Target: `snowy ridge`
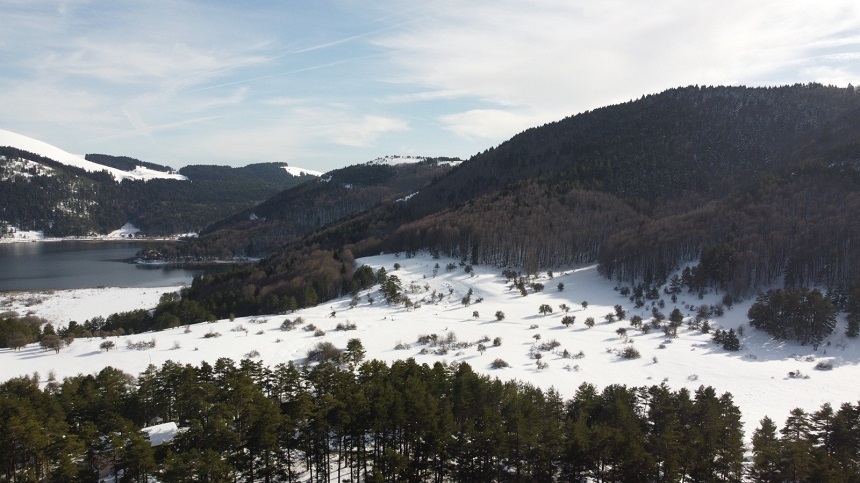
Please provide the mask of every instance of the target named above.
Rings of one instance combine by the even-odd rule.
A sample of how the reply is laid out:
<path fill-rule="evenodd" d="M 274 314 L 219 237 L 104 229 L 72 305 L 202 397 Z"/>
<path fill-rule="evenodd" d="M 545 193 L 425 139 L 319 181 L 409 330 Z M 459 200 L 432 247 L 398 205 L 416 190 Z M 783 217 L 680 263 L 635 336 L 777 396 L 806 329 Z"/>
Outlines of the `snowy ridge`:
<path fill-rule="evenodd" d="M 89 161 L 81 156 L 71 154 L 53 145 L 16 133 L 0 129 L 0 146 L 7 146 L 30 152 L 53 160 L 65 165 L 79 168 L 89 172 L 107 171 L 118 182 L 124 179 L 140 180 L 159 179 L 188 180 L 185 176 L 175 173 L 161 172 L 138 166 L 134 171 L 128 172 L 113 168 Z"/>
<path fill-rule="evenodd" d="M 817 348 L 777 340 L 748 326 L 746 314 L 753 300 L 740 303 L 710 322 L 714 330 L 744 327 L 741 351 L 729 352 L 711 341 L 711 335 L 688 328 L 685 322 L 696 315 L 689 305 L 716 304 L 721 296 L 710 292 L 701 300 L 694 294 L 680 294 L 676 305 L 666 300 L 665 313 L 678 306 L 686 317 L 675 338 L 668 338 L 661 329 L 645 333 L 630 326 L 629 319 L 638 314 L 648 321 L 651 305 L 637 309 L 591 266 L 542 274 L 532 281 L 544 284 L 544 290 L 523 296 L 494 267 L 476 266 L 470 275 L 456 260 L 434 259 L 424 253 L 412 258 L 383 255 L 356 260 L 375 269 L 382 267 L 401 280 L 404 295 L 415 303 L 412 308 L 386 303 L 378 288 L 361 292 L 354 309 L 349 296 L 289 314 L 236 318 L 175 329 L 114 338 L 117 350 L 100 351 L 101 338 L 80 338 L 56 354 L 32 343 L 19 351 L 0 349 L 0 381 L 38 371 L 43 377 L 53 371 L 60 377 L 92 373 L 110 365 L 136 376 L 151 363 L 159 366 L 168 360 L 183 364 L 214 363 L 220 356 L 238 360 L 253 356 L 268 366 L 292 360 L 302 365 L 310 348 L 325 340 L 342 349 L 351 337 L 362 340 L 367 358 L 390 362 L 414 357 L 418 363 L 466 362 L 477 371 L 505 380 L 517 379 L 545 389 L 555 387 L 564 398 L 572 397 L 580 384 L 643 386 L 665 384 L 673 389 L 713 386 L 718 393 L 729 391 L 742 412 L 747 441 L 763 416 L 782 421 L 795 406 L 812 413 L 827 401 L 835 406 L 858 399 L 856 386 L 846 383 L 860 375 L 860 341 L 844 337 L 844 316 L 834 332 Z M 97 289 L 28 294 L 0 294 L 0 307 L 23 314 L 30 312 L 62 325 L 120 311 L 154 307 L 162 293 L 179 287 L 156 289 Z M 458 346 L 446 352 L 418 341 L 420 335 L 456 338 Z M 320 337 L 300 326 L 290 331 L 281 330 L 283 320 L 300 318 L 324 332 Z M 626 320 L 607 322 L 605 318 L 619 304 L 627 310 Z M 636 348 L 642 357 L 626 361 L 618 353 L 627 347 Z M 130 348 L 128 344 L 155 341 L 155 348 L 141 351 Z M 498 358 L 509 363 L 508 369 L 491 369 L 491 363 Z M 576 318 L 569 328 L 561 323 L 565 314 Z M 538 308 L 546 303 L 553 312 L 541 315 Z M 819 363 L 832 364 L 832 370 L 815 370 Z M 592 328 L 585 327 L 587 317 L 596 320 Z M 353 330 L 337 330 L 337 325 L 355 326 Z M 471 289 L 471 304 L 462 304 Z M 486 350 L 478 350 L 481 339 Z"/>
<path fill-rule="evenodd" d="M 409 164 L 421 162 L 429 159 L 433 159 L 435 158 L 420 156 L 412 156 L 390 155 L 370 160 L 365 164 L 372 165 L 388 165 Z M 441 159 L 437 161 L 439 165 L 445 165 L 456 166 L 462 163 L 462 161 L 458 159 Z"/>
<path fill-rule="evenodd" d="M 384 164 L 391 165 L 404 164 L 417 163 L 428 159 L 427 157 L 419 156 L 409 156 L 392 155 L 373 159 L 365 164 L 378 164 L 382 165 Z"/>
<path fill-rule="evenodd" d="M 285 169 L 290 175 L 295 176 L 306 176 L 304 175 L 320 177 L 323 173 L 318 171 L 302 168 L 290 166 L 284 166 L 283 169 Z"/>

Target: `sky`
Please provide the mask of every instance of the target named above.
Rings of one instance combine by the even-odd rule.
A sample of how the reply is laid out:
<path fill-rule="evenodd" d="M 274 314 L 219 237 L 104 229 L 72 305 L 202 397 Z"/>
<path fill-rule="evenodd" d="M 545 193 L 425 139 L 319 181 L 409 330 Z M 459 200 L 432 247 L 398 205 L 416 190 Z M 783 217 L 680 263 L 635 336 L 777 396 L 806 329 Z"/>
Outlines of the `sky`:
<path fill-rule="evenodd" d="M 860 2 L 789 0 L 676 0 L 572 0 L 376 1 L 372 0 L 206 1 L 163 0 L 94 2 L 84 1 L 0 0 L 0 128 L 30 136 L 76 154 L 97 153 L 127 156 L 176 168 L 192 164 L 242 165 L 277 161 L 322 172 L 388 155 L 468 157 L 503 142 L 519 132 L 589 110 L 686 85 L 779 85 L 810 82 L 839 85 L 860 84 Z"/>

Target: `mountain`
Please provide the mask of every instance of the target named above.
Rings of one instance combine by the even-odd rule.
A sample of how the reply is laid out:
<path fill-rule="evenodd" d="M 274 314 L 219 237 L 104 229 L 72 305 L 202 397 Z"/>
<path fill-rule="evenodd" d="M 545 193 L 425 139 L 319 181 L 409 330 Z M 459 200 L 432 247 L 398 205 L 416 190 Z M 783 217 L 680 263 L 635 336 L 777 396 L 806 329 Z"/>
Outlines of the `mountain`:
<path fill-rule="evenodd" d="M 112 176 L 117 182 L 127 179 L 137 180 L 164 179 L 185 180 L 186 178 L 171 171 L 155 170 L 143 163 L 125 168 L 119 168 L 93 161 L 83 157 L 71 154 L 47 143 L 19 134 L 0 129 L 0 146 L 12 147 L 21 151 L 32 153 L 44 158 L 50 159 L 67 166 L 81 169 L 89 173 L 106 172 Z"/>
<path fill-rule="evenodd" d="M 298 176 L 289 173 L 285 163 L 262 163 L 239 168 L 220 166 L 187 166 L 176 172 L 171 168 L 130 158 L 99 154 L 82 157 L 70 154 L 49 144 L 7 131 L 0 131 L 0 228 L 40 231 L 49 236 L 74 236 L 110 233 L 130 222 L 146 235 L 168 235 L 198 231 L 211 223 L 261 202 L 280 191 L 314 178 L 308 175 Z"/>
<path fill-rule="evenodd" d="M 411 254 L 423 250 L 476 263 L 521 269 L 527 272 L 597 261 L 604 277 L 646 287 L 662 284 L 675 269 L 691 265 L 684 282 L 692 291 L 721 290 L 731 298 L 746 298 L 760 287 L 776 283 L 844 289 L 860 278 L 860 229 L 856 215 L 860 206 L 860 93 L 854 90 L 811 84 L 768 88 L 687 86 L 581 114 L 529 130 L 454 167 L 404 202 L 388 203 L 332 223 L 278 250 L 255 267 L 197 282 L 190 294 L 215 313 L 250 313 L 281 308 L 295 301 L 301 307 L 350 291 L 354 281 L 349 269 L 352 258 L 383 252 Z"/>
<path fill-rule="evenodd" d="M 402 202 L 451 169 L 451 159 L 410 158 L 408 163 L 379 163 L 375 160 L 330 171 L 318 179 L 289 188 L 261 203 L 210 225 L 201 232 L 199 237 L 189 244 L 178 247 L 184 255 L 207 257 L 262 256 L 272 253 L 287 241 L 294 240 L 334 222 L 385 204 Z M 166 247 L 163 256 L 174 257 L 180 255 Z"/>

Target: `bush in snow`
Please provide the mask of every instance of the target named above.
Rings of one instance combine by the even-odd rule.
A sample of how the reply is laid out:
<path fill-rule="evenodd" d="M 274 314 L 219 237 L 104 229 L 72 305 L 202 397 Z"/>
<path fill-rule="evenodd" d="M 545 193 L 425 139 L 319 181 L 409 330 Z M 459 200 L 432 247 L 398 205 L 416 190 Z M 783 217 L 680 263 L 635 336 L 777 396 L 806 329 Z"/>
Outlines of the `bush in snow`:
<path fill-rule="evenodd" d="M 619 352 L 619 357 L 630 360 L 631 359 L 637 359 L 641 357 L 641 355 L 635 347 L 631 346 L 627 346 Z"/>
<path fill-rule="evenodd" d="M 339 360 L 342 351 L 339 349 L 330 342 L 325 341 L 323 342 L 318 342 L 307 354 L 307 358 L 308 362 L 320 362 L 333 361 L 335 362 Z"/>

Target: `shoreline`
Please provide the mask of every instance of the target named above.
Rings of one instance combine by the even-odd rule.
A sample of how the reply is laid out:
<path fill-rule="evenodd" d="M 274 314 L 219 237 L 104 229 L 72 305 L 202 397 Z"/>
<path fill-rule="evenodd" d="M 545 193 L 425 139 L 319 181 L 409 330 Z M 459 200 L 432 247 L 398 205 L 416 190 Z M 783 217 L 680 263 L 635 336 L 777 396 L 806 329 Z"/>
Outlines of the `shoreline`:
<path fill-rule="evenodd" d="M 183 235 L 175 235 L 168 237 L 109 237 L 105 236 L 83 237 L 54 237 L 32 238 L 18 238 L 0 237 L 0 244 L 31 243 L 38 243 L 83 242 L 182 242 Z"/>

